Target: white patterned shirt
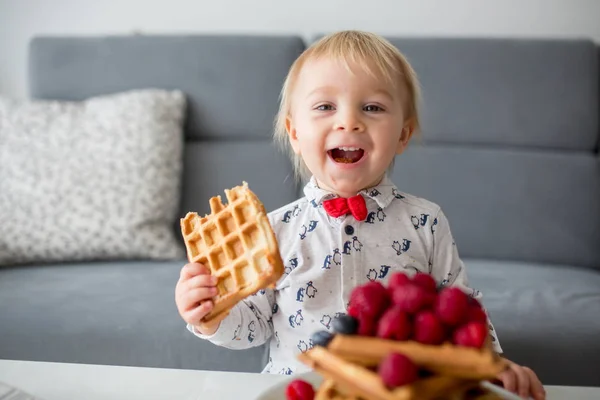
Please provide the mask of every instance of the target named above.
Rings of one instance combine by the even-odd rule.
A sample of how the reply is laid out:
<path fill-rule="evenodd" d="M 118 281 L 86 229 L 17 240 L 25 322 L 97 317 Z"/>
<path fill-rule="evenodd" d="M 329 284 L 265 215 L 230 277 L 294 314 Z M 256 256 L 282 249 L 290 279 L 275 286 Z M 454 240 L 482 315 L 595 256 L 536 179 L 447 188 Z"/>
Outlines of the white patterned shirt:
<path fill-rule="evenodd" d="M 385 285 L 392 274 L 401 270 L 411 276 L 418 272 L 431 274 L 438 284 L 459 286 L 469 295 L 481 300 L 482 293 L 469 287 L 464 265 L 459 256 L 447 219 L 439 206 L 429 201 L 399 191 L 387 176 L 375 187 L 361 191 L 366 201 L 368 215 L 365 221 L 359 222 L 351 215 L 333 218 L 325 212 L 321 202 L 336 195 L 318 187 L 313 176 L 304 188 L 305 197 L 269 213 L 268 217 L 278 241 L 280 251 L 286 270 L 273 289 L 262 290 L 237 304 L 212 336 L 201 335 L 188 324 L 188 329 L 199 337 L 230 349 L 243 349 L 269 342 L 270 358 L 263 372 L 286 374 L 308 371 L 308 367 L 297 360 L 297 355 L 313 347 L 310 335 L 319 330 L 332 330 L 332 322 L 339 314 L 346 313 L 350 294 L 354 287 L 370 281 L 380 281 Z M 495 351 L 502 353 L 493 325 L 489 322 L 490 331 Z"/>

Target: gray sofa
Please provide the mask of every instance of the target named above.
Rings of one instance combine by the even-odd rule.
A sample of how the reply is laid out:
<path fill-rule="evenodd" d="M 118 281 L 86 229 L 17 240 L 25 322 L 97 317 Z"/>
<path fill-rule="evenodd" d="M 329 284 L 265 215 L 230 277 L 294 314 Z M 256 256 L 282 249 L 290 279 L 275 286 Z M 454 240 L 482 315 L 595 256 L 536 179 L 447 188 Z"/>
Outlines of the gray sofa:
<path fill-rule="evenodd" d="M 413 63 L 423 85 L 423 134 L 396 163 L 392 178 L 401 189 L 439 203 L 448 216 L 473 285 L 484 292 L 484 302 L 496 326 L 506 356 L 534 369 L 546 384 L 600 386 L 600 264 L 599 51 L 591 40 L 459 39 L 391 38 Z M 29 51 L 29 85 L 32 98 L 81 100 L 96 95 L 136 88 L 153 87 L 184 90 L 189 102 L 186 123 L 185 163 L 180 216 L 189 211 L 208 212 L 208 198 L 244 180 L 249 182 L 270 211 L 301 196 L 301 187 L 293 182 L 290 162 L 271 145 L 272 122 L 277 107 L 279 88 L 290 64 L 308 43 L 296 36 L 197 36 L 65 37 L 39 37 L 32 40 Z M 225 350 L 191 336 L 178 315 L 174 301 L 174 289 L 183 260 L 157 261 L 92 260 L 88 262 L 0 267 L 0 358 L 13 359 L 197 369 L 260 371 L 267 358 L 265 346 L 243 351 Z"/>

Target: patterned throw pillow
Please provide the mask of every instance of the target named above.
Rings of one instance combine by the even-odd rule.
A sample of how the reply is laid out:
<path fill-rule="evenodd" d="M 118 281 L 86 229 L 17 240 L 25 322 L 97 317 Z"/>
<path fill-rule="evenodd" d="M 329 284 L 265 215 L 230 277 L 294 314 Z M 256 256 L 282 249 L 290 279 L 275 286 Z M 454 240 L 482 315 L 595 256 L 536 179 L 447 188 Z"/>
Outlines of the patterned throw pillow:
<path fill-rule="evenodd" d="M 183 123 L 185 111 L 185 96 L 181 92 L 151 89 L 132 91 L 91 98 L 80 102 L 33 100 L 11 100 L 0 97 L 0 266 L 28 263 L 120 259 L 172 259 L 185 257 L 184 249 L 175 237 L 175 223 L 180 196 L 183 143 Z"/>

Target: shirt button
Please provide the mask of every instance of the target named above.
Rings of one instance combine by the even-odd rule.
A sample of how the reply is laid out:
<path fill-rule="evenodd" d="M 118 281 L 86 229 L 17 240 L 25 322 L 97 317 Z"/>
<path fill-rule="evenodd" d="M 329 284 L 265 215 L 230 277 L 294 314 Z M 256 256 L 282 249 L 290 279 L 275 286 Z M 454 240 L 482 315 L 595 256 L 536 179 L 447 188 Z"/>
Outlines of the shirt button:
<path fill-rule="evenodd" d="M 349 235 L 352 235 L 354 233 L 354 229 L 351 225 L 347 225 L 346 227 L 345 225 L 345 233 Z"/>

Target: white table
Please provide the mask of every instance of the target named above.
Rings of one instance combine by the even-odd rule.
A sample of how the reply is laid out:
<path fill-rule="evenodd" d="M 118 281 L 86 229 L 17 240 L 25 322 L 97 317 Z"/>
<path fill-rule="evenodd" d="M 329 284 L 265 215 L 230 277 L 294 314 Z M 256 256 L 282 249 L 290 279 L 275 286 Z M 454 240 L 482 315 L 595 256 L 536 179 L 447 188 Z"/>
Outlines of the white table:
<path fill-rule="evenodd" d="M 17 387 L 44 400 L 122 400 L 150 400 L 154 399 L 185 400 L 240 400 L 253 399 L 270 386 L 287 378 L 277 375 L 149 368 L 39 362 L 0 360 L 0 381 Z M 548 400 L 558 399 L 571 400 L 600 400 L 600 388 L 565 387 L 547 386 Z"/>
<path fill-rule="evenodd" d="M 283 376 L 242 373 L 130 367 L 57 363 L 0 360 L 0 381 L 19 388 L 45 400 L 151 400 L 155 399 L 166 400 L 207 400 L 212 399 L 233 400 L 252 399 L 271 385 L 285 379 Z"/>

